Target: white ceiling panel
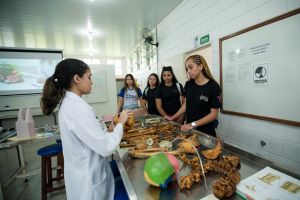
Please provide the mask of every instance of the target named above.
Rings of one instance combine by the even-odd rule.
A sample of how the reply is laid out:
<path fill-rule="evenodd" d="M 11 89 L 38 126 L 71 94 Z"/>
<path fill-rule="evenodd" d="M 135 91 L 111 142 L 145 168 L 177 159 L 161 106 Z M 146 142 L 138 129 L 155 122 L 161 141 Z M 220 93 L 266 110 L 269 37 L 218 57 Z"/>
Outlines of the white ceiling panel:
<path fill-rule="evenodd" d="M 133 48 L 140 38 L 139 34 L 142 28 L 145 27 L 152 29 L 168 15 L 183 0 L 84 0 L 0 0 L 0 46 L 24 48 L 37 48 L 64 49 L 64 55 L 89 55 L 91 48 L 94 56 L 124 56 Z M 89 41 L 89 32 L 92 32 L 93 40 Z"/>

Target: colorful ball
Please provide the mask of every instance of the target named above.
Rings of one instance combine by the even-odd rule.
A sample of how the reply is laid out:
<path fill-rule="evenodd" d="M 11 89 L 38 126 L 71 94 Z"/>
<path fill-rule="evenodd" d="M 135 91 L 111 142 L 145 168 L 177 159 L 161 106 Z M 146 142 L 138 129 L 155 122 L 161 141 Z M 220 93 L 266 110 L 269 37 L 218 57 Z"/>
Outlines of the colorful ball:
<path fill-rule="evenodd" d="M 173 181 L 175 177 L 173 173 L 178 173 L 179 169 L 179 164 L 175 156 L 171 155 L 172 154 L 165 153 L 161 152 L 163 153 L 158 153 L 154 155 L 147 159 L 147 160 L 144 167 L 144 177 L 147 183 L 157 187 L 166 188 L 169 182 Z"/>

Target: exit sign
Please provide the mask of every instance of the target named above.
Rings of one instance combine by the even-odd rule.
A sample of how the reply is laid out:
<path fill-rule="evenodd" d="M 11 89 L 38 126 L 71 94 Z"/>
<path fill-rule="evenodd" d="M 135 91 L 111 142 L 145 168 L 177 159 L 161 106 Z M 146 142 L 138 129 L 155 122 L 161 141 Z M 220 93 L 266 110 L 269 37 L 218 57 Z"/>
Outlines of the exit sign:
<path fill-rule="evenodd" d="M 195 37 L 194 44 L 194 46 L 195 48 L 200 47 L 208 43 L 209 41 L 209 34 L 203 36 L 199 36 Z"/>
<path fill-rule="evenodd" d="M 208 42 L 209 42 L 209 34 L 206 35 L 201 37 L 200 38 L 200 45 L 202 45 Z"/>

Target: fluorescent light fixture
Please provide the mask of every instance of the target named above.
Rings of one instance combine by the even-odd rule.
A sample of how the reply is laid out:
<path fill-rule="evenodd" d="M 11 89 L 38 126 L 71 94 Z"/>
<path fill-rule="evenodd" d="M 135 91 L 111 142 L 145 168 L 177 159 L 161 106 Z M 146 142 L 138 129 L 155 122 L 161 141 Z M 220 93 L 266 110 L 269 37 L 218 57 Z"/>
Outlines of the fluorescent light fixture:
<path fill-rule="evenodd" d="M 92 32 L 92 24 L 90 20 L 88 20 L 88 22 L 87 26 L 88 32 Z"/>
<path fill-rule="evenodd" d="M 93 40 L 93 32 L 90 31 L 88 37 L 90 41 Z"/>

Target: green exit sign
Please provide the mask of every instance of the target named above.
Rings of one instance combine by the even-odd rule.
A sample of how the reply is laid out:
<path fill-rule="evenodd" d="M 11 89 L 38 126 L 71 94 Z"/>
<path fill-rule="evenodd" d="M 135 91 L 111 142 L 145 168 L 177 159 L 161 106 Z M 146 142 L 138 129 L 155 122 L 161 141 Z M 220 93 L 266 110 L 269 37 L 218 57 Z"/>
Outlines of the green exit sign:
<path fill-rule="evenodd" d="M 201 37 L 200 38 L 200 45 L 202 45 L 208 42 L 209 42 L 209 34 L 206 35 Z"/>

